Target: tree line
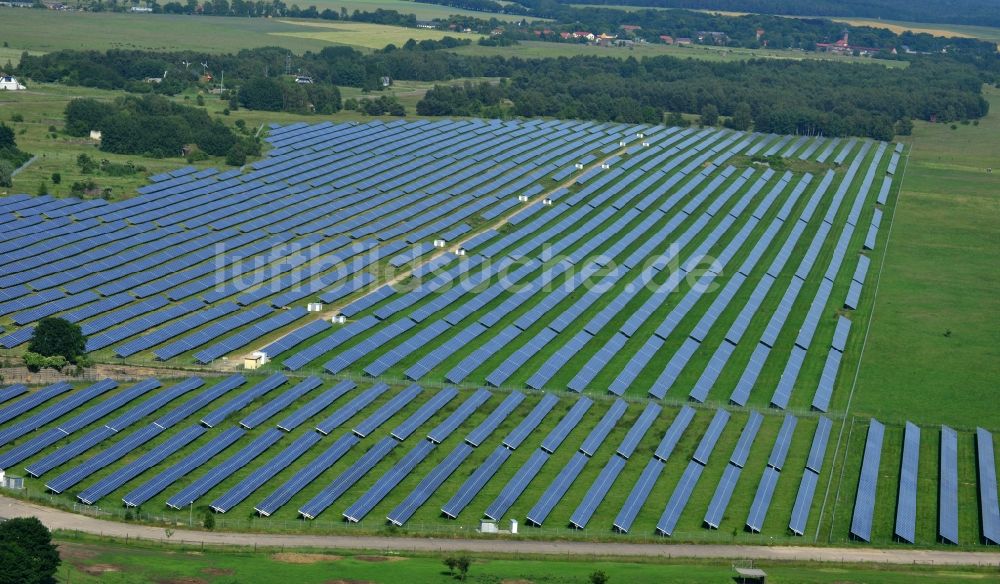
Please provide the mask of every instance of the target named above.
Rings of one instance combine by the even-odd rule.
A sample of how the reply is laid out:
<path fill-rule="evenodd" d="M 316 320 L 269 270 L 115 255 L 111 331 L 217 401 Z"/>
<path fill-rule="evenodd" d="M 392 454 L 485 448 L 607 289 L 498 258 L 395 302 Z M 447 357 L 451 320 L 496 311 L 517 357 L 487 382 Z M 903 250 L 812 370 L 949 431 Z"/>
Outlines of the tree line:
<path fill-rule="evenodd" d="M 494 86 L 468 84 L 457 86 L 436 86 L 418 103 L 417 112 L 424 115 L 491 115 L 503 110 L 500 104 L 506 99 L 513 104 L 508 113 L 524 117 L 541 116 L 635 123 L 660 123 L 664 112 L 700 113 L 710 119 L 723 115 L 734 128 L 776 133 L 839 136 L 864 136 L 890 141 L 897 132 L 907 133 L 913 118 L 946 122 L 979 118 L 987 113 L 990 105 L 981 94 L 981 79 L 974 69 L 943 62 L 928 62 L 919 67 L 896 69 L 815 61 L 761 60 L 727 63 L 675 59 L 670 57 L 619 60 L 606 58 L 578 57 L 525 62 L 508 80 Z"/>
<path fill-rule="evenodd" d="M 267 74 L 285 69 L 288 51 L 277 48 L 245 50 L 233 55 L 204 55 L 190 52 L 158 53 L 139 51 L 65 51 L 23 57 L 18 72 L 31 79 L 86 85 L 112 84 L 125 90 L 139 85 L 161 91 L 162 83 L 150 85 L 140 80 L 151 71 L 164 68 L 180 87 L 202 83 L 192 71 L 185 74 L 184 62 L 208 62 L 225 70 L 227 86 L 235 89 L 231 104 L 256 109 L 331 112 L 341 107 L 337 85 L 380 91 L 386 79 L 445 82 L 457 78 L 503 78 L 509 81 L 493 87 L 478 85 L 436 88 L 425 96 L 417 111 L 424 115 L 541 116 L 634 122 L 657 122 L 667 112 L 699 113 L 710 104 L 724 117 L 733 117 L 741 104 L 747 104 L 755 130 L 768 132 L 860 136 L 888 139 L 912 118 L 946 122 L 979 118 L 988 112 L 988 103 L 981 95 L 982 83 L 997 80 L 992 73 L 943 55 L 913 56 L 909 67 L 888 69 L 878 66 L 810 60 L 757 59 L 734 62 L 718 62 L 662 56 L 641 58 L 586 57 L 529 59 L 462 55 L 439 49 L 453 44 L 446 41 L 416 42 L 363 54 L 348 47 L 332 47 L 291 57 L 291 67 L 310 74 L 313 84 L 299 85 L 287 77 Z"/>

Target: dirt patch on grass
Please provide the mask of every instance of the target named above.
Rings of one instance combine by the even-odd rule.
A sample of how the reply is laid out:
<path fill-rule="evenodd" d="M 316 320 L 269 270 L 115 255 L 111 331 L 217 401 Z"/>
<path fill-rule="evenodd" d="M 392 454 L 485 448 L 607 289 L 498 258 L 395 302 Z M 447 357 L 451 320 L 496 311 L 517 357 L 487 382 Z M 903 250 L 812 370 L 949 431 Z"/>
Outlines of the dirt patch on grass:
<path fill-rule="evenodd" d="M 403 561 L 405 558 L 397 556 L 380 556 L 362 555 L 354 556 L 353 559 L 366 562 L 390 562 Z"/>
<path fill-rule="evenodd" d="M 235 572 L 231 569 L 225 568 L 205 567 L 200 570 L 201 573 L 211 576 L 226 576 L 231 575 Z"/>
<path fill-rule="evenodd" d="M 209 584 L 206 580 L 198 578 L 192 577 L 179 577 L 175 578 L 168 578 L 157 580 L 157 584 Z"/>
<path fill-rule="evenodd" d="M 295 564 L 310 564 L 322 562 L 331 562 L 340 560 L 341 556 L 326 554 L 298 553 L 287 552 L 273 554 L 272 558 L 276 561 Z"/>
<path fill-rule="evenodd" d="M 98 576 L 111 572 L 119 572 L 122 570 L 118 567 L 110 564 L 94 564 L 92 565 L 79 567 L 79 569 L 89 575 Z"/>
<path fill-rule="evenodd" d="M 72 562 L 75 560 L 87 560 L 95 557 L 98 553 L 96 550 L 86 547 L 74 544 L 64 543 L 58 543 L 58 550 L 62 560 Z"/>

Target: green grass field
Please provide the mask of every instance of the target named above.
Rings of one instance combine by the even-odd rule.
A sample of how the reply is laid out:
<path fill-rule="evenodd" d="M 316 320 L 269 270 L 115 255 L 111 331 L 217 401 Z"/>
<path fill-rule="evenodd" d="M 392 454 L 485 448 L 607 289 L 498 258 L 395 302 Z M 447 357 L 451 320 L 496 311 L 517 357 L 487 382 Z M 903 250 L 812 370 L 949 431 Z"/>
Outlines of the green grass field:
<path fill-rule="evenodd" d="M 859 414 L 949 424 L 967 428 L 975 425 L 1000 426 L 1000 411 L 982 406 L 993 399 L 1000 360 L 1000 327 L 994 326 L 1000 313 L 1000 280 L 996 266 L 1000 264 L 998 212 L 1000 208 L 1000 90 L 986 88 L 993 110 L 977 125 L 918 124 L 908 141 L 913 147 L 905 171 L 873 317 L 871 332 L 862 361 L 853 411 Z M 991 174 L 986 169 L 994 165 L 998 166 Z"/>
<path fill-rule="evenodd" d="M 461 39 L 478 40 L 482 35 L 456 32 L 449 32 L 416 28 L 408 28 L 348 21 L 342 22 L 315 20 L 290 20 L 278 19 L 279 23 L 296 26 L 296 30 L 270 33 L 275 36 L 308 39 L 319 41 L 329 44 L 342 44 L 371 49 L 379 49 L 391 44 L 401 45 L 409 39 L 419 41 L 440 39 L 446 35 Z"/>
<path fill-rule="evenodd" d="M 498 20 L 516 22 L 522 20 L 520 16 L 495 13 L 489 13 L 467 10 L 436 4 L 423 3 L 410 0 L 315 0 L 307 3 L 303 2 L 302 7 L 314 5 L 321 11 L 328 8 L 339 12 L 342 7 L 351 12 L 358 11 L 395 10 L 403 14 L 413 14 L 420 20 L 442 19 L 455 15 L 486 19 L 494 18 Z M 545 19 L 531 19 L 544 21 Z"/>
<path fill-rule="evenodd" d="M 59 533 L 56 540 L 64 563 L 56 576 L 59 582 L 84 584 L 108 582 L 179 584 L 185 583 L 224 584 L 251 580 L 263 584 L 282 583 L 292 580 L 306 584 L 337 582 L 357 584 L 394 584 L 406 580 L 430 584 L 456 582 L 442 563 L 443 556 L 365 554 L 356 552 L 275 551 L 206 550 L 124 543 Z M 730 581 L 734 573 L 729 563 L 677 559 L 666 561 L 640 561 L 606 558 L 571 561 L 540 557 L 480 557 L 476 556 L 469 571 L 468 581 L 528 584 L 553 582 L 584 583 L 594 571 L 605 571 L 611 583 L 628 581 L 638 584 L 668 582 L 681 584 Z M 850 584 L 863 582 L 871 584 L 906 584 L 915 580 L 948 584 L 990 577 L 995 573 L 988 569 L 890 566 L 840 564 L 832 566 L 785 563 L 756 563 L 768 573 L 769 580 L 781 584 L 801 582 Z"/>
<path fill-rule="evenodd" d="M 793 50 L 749 49 L 694 45 L 688 46 L 657 44 L 642 44 L 631 47 L 606 47 L 595 45 L 533 41 L 523 41 L 516 45 L 504 47 L 490 47 L 475 45 L 460 47 L 450 50 L 458 54 L 485 56 L 514 56 L 524 58 L 548 58 L 582 56 L 606 56 L 624 59 L 631 56 L 635 58 L 665 56 L 713 61 L 739 61 L 758 58 L 801 60 L 826 60 L 840 62 L 881 65 L 888 67 L 906 67 L 910 63 L 903 61 L 890 61 L 850 56 L 841 56 L 825 53 L 797 51 Z"/>
<path fill-rule="evenodd" d="M 310 51 L 316 52 L 331 44 L 350 45 L 363 50 L 383 47 L 390 43 L 401 45 L 411 38 L 418 40 L 468 36 L 453 32 L 379 25 L 362 22 L 255 18 L 251 19 L 139 14 L 68 12 L 12 9 L 3 9 L 2 15 L 5 25 L 4 41 L 8 43 L 2 64 L 9 58 L 15 61 L 21 50 L 48 52 L 64 49 L 88 50 L 133 49 L 160 51 L 192 50 L 213 53 L 234 53 L 242 49 L 277 46 L 299 53 Z"/>

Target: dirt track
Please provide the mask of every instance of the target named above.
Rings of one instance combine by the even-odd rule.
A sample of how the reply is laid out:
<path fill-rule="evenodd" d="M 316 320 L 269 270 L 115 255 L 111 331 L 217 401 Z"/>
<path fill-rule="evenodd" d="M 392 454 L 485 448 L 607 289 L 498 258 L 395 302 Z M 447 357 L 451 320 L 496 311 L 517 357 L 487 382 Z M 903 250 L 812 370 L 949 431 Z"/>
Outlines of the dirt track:
<path fill-rule="evenodd" d="M 105 521 L 36 505 L 0 496 L 0 518 L 35 516 L 51 529 L 74 530 L 90 534 L 191 544 L 224 545 L 329 549 L 351 549 L 429 553 L 462 551 L 491 553 L 532 554 L 593 557 L 600 556 L 682 557 L 726 560 L 739 558 L 772 561 L 872 562 L 876 563 L 1000 566 L 1000 553 L 905 549 L 879 549 L 863 546 L 848 548 L 819 547 L 674 544 L 602 543 L 555 541 L 475 539 L 437 539 L 400 537 L 281 535 L 175 530 L 168 541 L 162 528 Z"/>

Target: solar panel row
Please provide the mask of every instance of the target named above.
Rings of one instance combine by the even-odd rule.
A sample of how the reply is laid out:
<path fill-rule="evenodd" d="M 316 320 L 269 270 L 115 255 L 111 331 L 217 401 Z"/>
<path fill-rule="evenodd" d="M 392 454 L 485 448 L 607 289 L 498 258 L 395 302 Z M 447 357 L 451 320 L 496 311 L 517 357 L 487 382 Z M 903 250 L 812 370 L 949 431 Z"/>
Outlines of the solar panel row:
<path fill-rule="evenodd" d="M 920 428 L 907 421 L 905 429 L 897 502 L 894 536 L 908 543 L 915 543 L 916 534 L 916 519 L 917 485 L 920 442 Z"/>
<path fill-rule="evenodd" d="M 939 507 L 938 524 L 938 537 L 946 543 L 959 544 L 958 532 L 959 528 L 958 507 L 958 439 L 957 432 L 949 427 L 941 426 L 940 449 Z"/>
<path fill-rule="evenodd" d="M 875 504 L 875 498 L 884 432 L 884 425 L 872 418 L 869 425 L 855 502 L 850 531 L 851 536 L 867 542 L 871 541 L 872 520 Z"/>

